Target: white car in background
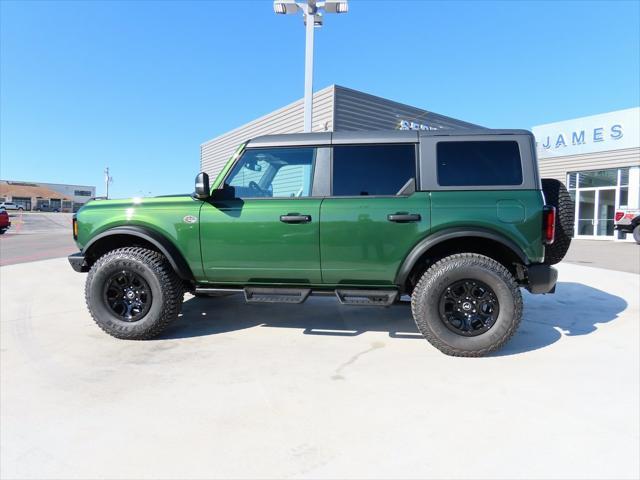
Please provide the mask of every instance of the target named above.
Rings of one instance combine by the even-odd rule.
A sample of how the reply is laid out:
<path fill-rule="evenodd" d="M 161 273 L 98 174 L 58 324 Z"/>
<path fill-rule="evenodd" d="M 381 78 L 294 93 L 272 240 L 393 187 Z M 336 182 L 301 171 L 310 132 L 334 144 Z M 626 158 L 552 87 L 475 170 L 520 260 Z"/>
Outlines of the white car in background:
<path fill-rule="evenodd" d="M 13 202 L 4 202 L 0 203 L 0 209 L 3 209 L 8 211 L 11 210 L 18 211 L 22 212 L 24 209 L 22 205 L 19 205 Z"/>

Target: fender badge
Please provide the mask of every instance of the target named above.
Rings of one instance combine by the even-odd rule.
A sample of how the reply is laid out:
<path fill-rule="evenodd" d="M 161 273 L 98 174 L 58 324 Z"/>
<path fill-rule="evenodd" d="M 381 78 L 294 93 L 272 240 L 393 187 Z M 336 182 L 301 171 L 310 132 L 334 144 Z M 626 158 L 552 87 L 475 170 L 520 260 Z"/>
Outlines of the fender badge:
<path fill-rule="evenodd" d="M 182 218 L 185 223 L 192 224 L 197 222 L 197 217 L 190 215 L 188 215 Z"/>

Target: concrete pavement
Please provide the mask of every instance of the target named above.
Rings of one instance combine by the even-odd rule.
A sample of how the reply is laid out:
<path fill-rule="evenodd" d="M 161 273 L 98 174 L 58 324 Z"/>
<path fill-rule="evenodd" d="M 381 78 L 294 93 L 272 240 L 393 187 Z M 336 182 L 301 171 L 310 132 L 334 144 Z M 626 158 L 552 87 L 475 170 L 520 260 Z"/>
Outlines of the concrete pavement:
<path fill-rule="evenodd" d="M 161 339 L 143 342 L 115 340 L 99 330 L 88 315 L 83 298 L 84 275 L 71 271 L 63 258 L 0 268 L 1 360 L 1 427 L 0 473 L 2 478 L 189 478 L 243 477 L 360 478 L 639 478 L 639 309 L 640 275 L 567 264 L 560 265 L 560 283 L 556 295 L 540 296 L 525 295 L 525 317 L 519 332 L 503 351 L 489 358 L 465 359 L 443 356 L 418 335 L 406 304 L 387 309 L 344 307 L 327 298 L 312 298 L 304 305 L 246 305 L 239 296 L 210 299 L 187 298 L 182 317 Z"/>
<path fill-rule="evenodd" d="M 593 267 L 602 268 L 640 274 L 640 246 L 634 242 L 616 242 L 604 240 L 591 240 L 573 239 L 571 245 L 567 254 L 563 261 Z"/>

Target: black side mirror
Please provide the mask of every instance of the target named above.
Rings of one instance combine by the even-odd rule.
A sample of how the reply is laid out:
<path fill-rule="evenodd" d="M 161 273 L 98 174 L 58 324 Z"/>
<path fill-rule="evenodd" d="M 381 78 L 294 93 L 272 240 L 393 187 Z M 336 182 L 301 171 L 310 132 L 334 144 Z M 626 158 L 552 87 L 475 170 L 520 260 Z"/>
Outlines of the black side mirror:
<path fill-rule="evenodd" d="M 207 173 L 201 172 L 196 176 L 195 183 L 195 189 L 194 196 L 199 199 L 203 200 L 209 198 L 210 194 L 209 177 Z"/>

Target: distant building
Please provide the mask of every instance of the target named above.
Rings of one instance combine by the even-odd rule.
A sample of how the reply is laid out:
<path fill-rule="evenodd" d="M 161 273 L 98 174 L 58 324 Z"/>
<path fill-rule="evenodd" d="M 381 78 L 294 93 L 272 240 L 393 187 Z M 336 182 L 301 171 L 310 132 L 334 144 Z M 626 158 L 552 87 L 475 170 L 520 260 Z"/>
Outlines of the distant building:
<path fill-rule="evenodd" d="M 31 182 L 4 180 L 0 180 L 0 202 L 4 201 L 13 202 L 23 207 L 24 211 L 39 210 L 59 211 L 68 212 L 77 211 L 83 204 L 95 197 L 96 186 L 58 184 L 38 182 Z"/>

